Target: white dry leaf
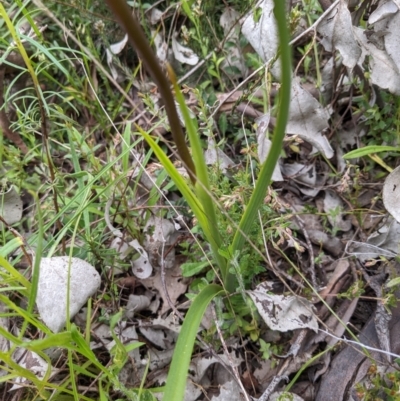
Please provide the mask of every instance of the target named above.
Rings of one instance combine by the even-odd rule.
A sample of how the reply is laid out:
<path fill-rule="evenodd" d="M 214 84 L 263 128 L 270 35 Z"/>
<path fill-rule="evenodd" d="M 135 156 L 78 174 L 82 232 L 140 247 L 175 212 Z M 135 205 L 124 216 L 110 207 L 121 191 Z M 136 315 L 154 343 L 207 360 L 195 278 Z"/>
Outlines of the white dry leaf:
<path fill-rule="evenodd" d="M 315 164 L 313 163 L 307 165 L 300 163 L 295 162 L 293 163 L 286 163 L 282 164 L 281 169 L 286 178 L 292 179 L 298 183 L 311 187 L 315 187 L 317 183 L 317 176 L 315 166 Z"/>
<path fill-rule="evenodd" d="M 219 22 L 224 31 L 224 34 L 227 39 L 234 37 L 235 39 L 239 37 L 240 32 L 240 28 L 238 23 L 239 21 L 240 15 L 237 11 L 230 7 L 226 7 L 221 16 Z"/>
<path fill-rule="evenodd" d="M 291 179 L 295 185 L 303 194 L 311 197 L 315 197 L 324 186 L 329 177 L 328 170 L 323 168 L 324 166 L 324 162 L 319 166 L 318 173 L 314 163 L 307 165 L 299 163 L 283 163 L 281 167 L 282 172 L 286 179 Z"/>
<path fill-rule="evenodd" d="M 245 360 L 240 356 L 236 356 L 236 351 L 230 351 L 229 355 L 223 354 L 219 355 L 219 359 L 214 356 L 209 357 L 201 356 L 193 358 L 190 365 L 189 370 L 191 373 L 191 379 L 198 382 L 203 378 L 208 368 L 212 365 L 216 363 L 220 364 L 222 360 L 225 365 L 230 366 L 237 367 Z"/>
<path fill-rule="evenodd" d="M 175 305 L 175 304 L 180 296 L 186 293 L 187 287 L 187 279 L 182 278 L 182 271 L 179 264 L 176 263 L 173 267 L 165 270 L 165 281 L 170 301 Z M 153 289 L 157 290 L 161 297 L 163 301 L 163 307 L 159 313 L 162 315 L 170 309 L 169 302 L 162 283 L 161 275 L 161 271 L 159 269 L 156 274 L 153 276 L 141 281 L 142 285 L 149 289 Z"/>
<path fill-rule="evenodd" d="M 69 317 L 73 318 L 87 301 L 89 297 L 95 293 L 99 287 L 101 282 L 100 276 L 94 267 L 82 259 L 64 256 L 60 257 L 41 258 L 39 279 L 36 302 L 40 316 L 46 325 L 54 332 L 58 332 L 66 325 L 67 311 L 67 289 L 69 283 Z M 68 278 L 68 272 L 70 272 L 69 281 Z"/>
<path fill-rule="evenodd" d="M 0 216 L 5 220 L 7 224 L 11 225 L 21 220 L 22 214 L 23 204 L 21 199 L 13 185 L 8 190 L 4 192 L 0 190 Z M 0 228 L 4 225 L 0 222 Z"/>
<path fill-rule="evenodd" d="M 144 337 L 150 342 L 156 346 L 160 350 L 173 349 L 177 339 L 177 334 L 172 331 L 163 329 L 150 327 L 140 327 L 139 330 L 143 337 Z"/>
<path fill-rule="evenodd" d="M 155 328 L 165 328 L 177 334 L 179 334 L 181 329 L 181 325 L 175 314 L 175 312 L 171 312 L 168 316 L 164 318 L 160 317 L 157 318 L 152 321 L 152 327 Z"/>
<path fill-rule="evenodd" d="M 371 13 L 368 19 L 368 24 L 372 25 L 381 20 L 398 12 L 399 10 L 395 3 L 391 0 L 388 1 L 380 4 L 378 8 Z"/>
<path fill-rule="evenodd" d="M 208 141 L 208 147 L 204 155 L 206 165 L 215 165 L 225 174 L 229 168 L 230 170 L 235 164 L 232 159 L 223 152 L 216 144 L 213 138 L 209 136 Z"/>
<path fill-rule="evenodd" d="M 318 26 L 317 30 L 322 36 L 321 43 L 327 51 L 338 50 L 342 57 L 344 65 L 352 69 L 356 65 L 361 54 L 361 50 L 355 38 L 353 31 L 353 27 L 350 14 L 346 0 L 340 0 L 339 4 L 330 12 Z"/>
<path fill-rule="evenodd" d="M 324 194 L 323 205 L 324 211 L 327 215 L 328 220 L 334 229 L 345 232 L 349 231 L 351 229 L 352 225 L 350 220 L 343 220 L 343 203 L 340 197 L 334 192 L 330 190 L 326 190 Z"/>
<path fill-rule="evenodd" d="M 231 380 L 219 386 L 219 388 L 220 392 L 218 396 L 215 396 L 210 399 L 213 401 L 227 401 L 225 400 L 234 401 L 242 401 L 244 398 L 242 391 L 240 387 L 237 383 L 236 381 Z"/>
<path fill-rule="evenodd" d="M 366 242 L 349 241 L 348 245 L 346 249 L 347 253 L 357 257 L 362 262 L 382 256 L 388 258 L 395 258 L 400 252 L 400 224 L 392 218 L 389 218 L 387 222 L 375 232 L 368 237 Z M 350 246 L 352 250 L 347 250 Z"/>
<path fill-rule="evenodd" d="M 142 295 L 130 294 L 128 300 L 125 310 L 124 315 L 127 319 L 132 319 L 136 313 L 141 312 L 139 311 L 145 310 L 150 306 L 151 302 L 150 298 L 146 295 Z"/>
<path fill-rule="evenodd" d="M 143 230 L 145 235 L 144 237 L 143 246 L 145 250 L 148 254 L 152 263 L 164 264 L 164 268 L 168 269 L 173 267 L 175 264 L 175 248 L 170 249 L 167 256 L 164 256 L 164 252 L 174 243 L 173 236 L 175 232 L 175 225 L 170 220 L 157 216 L 151 216 L 148 220 Z"/>
<path fill-rule="evenodd" d="M 153 348 L 149 348 L 148 352 L 148 356 L 150 360 L 149 365 L 149 371 L 158 370 L 160 370 L 164 368 L 170 364 L 174 352 L 174 348 L 166 350 L 154 350 Z M 148 362 L 145 358 L 144 360 L 141 361 L 142 365 L 146 366 Z"/>
<path fill-rule="evenodd" d="M 265 161 L 269 153 L 271 145 L 271 141 L 268 137 L 267 139 L 268 127 L 270 119 L 270 112 L 268 112 L 263 115 L 255 120 L 257 124 L 257 149 L 259 161 L 262 165 Z M 278 163 L 275 166 L 272 176 L 272 181 L 276 182 L 280 181 L 284 181 L 281 171 L 280 165 L 278 159 Z"/>
<path fill-rule="evenodd" d="M 50 370 L 47 362 L 37 354 L 33 352 L 23 348 L 18 348 L 13 354 L 12 359 L 21 367 L 30 371 L 40 380 L 44 378 L 48 370 L 50 374 L 47 380 L 48 380 L 56 374 L 58 373 L 59 369 L 51 367 L 50 366 Z M 24 377 L 18 377 L 13 380 L 15 384 L 7 391 L 13 391 L 25 386 L 31 381 Z"/>
<path fill-rule="evenodd" d="M 386 179 L 384 184 L 383 191 L 383 202 L 386 209 L 400 224 L 400 165 L 390 173 Z"/>
<path fill-rule="evenodd" d="M 334 152 L 327 138 L 320 133 L 324 130 L 329 127 L 328 122 L 329 114 L 315 98 L 308 92 L 301 87 L 297 80 L 293 80 L 292 84 L 289 114 L 289 120 L 286 129 L 286 133 L 290 134 L 297 135 L 302 139 L 310 143 L 327 157 L 328 159 L 333 157 Z"/>
<path fill-rule="evenodd" d="M 154 25 L 159 22 L 164 14 L 164 12 L 159 9 L 155 7 L 151 9 L 150 18 L 150 24 Z"/>
<path fill-rule="evenodd" d="M 110 249 L 114 249 L 118 252 L 120 260 L 124 260 L 128 258 L 128 256 L 132 258 L 130 261 L 132 268 L 132 272 L 137 278 L 144 279 L 150 277 L 153 270 L 152 266 L 149 260 L 148 254 L 145 250 L 136 239 L 126 242 L 123 238 L 118 236 L 111 241 Z"/>
<path fill-rule="evenodd" d="M 145 250 L 136 239 L 131 240 L 128 245 L 138 253 L 135 259 L 131 261 L 132 269 L 132 273 L 137 277 L 141 279 L 149 278 L 153 270 L 152 265 L 149 260 L 148 254 Z"/>
<path fill-rule="evenodd" d="M 111 44 L 109 50 L 110 50 L 112 54 L 117 55 L 122 52 L 122 51 L 125 47 L 128 41 L 128 35 L 126 34 L 121 41 Z"/>
<path fill-rule="evenodd" d="M 107 63 L 114 79 L 118 79 L 118 73 L 114 65 L 113 60 L 113 55 L 118 55 L 125 47 L 128 40 L 128 35 L 126 34 L 121 41 L 115 43 L 110 45 L 110 47 L 106 49 L 106 53 Z"/>
<path fill-rule="evenodd" d="M 365 34 L 363 29 L 354 27 L 354 32 L 359 42 L 363 49 L 363 53 L 359 61 L 360 66 L 364 59 L 365 55 L 369 55 L 369 61 L 371 72 L 371 79 L 372 83 L 377 85 L 383 89 L 388 89 L 392 94 L 400 95 L 400 76 L 398 67 L 387 53 L 386 51 L 378 49 L 372 42 L 370 42 Z"/>
<path fill-rule="evenodd" d="M 228 67 L 235 67 L 240 71 L 240 75 L 246 75 L 247 69 L 242 51 L 241 52 L 239 39 L 240 33 L 240 26 L 239 24 L 240 14 L 231 7 L 226 7 L 221 16 L 219 22 L 223 29 L 226 40 L 226 43 L 230 46 L 225 58 L 221 65 L 221 68 L 224 69 Z M 232 75 L 232 71 L 230 71 L 230 75 Z"/>
<path fill-rule="evenodd" d="M 175 59 L 180 62 L 184 64 L 192 65 L 192 66 L 196 65 L 199 61 L 199 57 L 189 48 L 182 45 L 178 42 L 175 36 L 173 36 L 172 39 L 172 49 Z"/>
<path fill-rule="evenodd" d="M 242 33 L 265 63 L 271 60 L 276 56 L 278 49 L 279 39 L 276 20 L 273 13 L 274 7 L 274 0 L 263 0 L 256 5 L 255 9 L 261 8 L 262 12 L 259 20 L 255 23 L 254 16 L 254 9 L 251 10 L 244 18 L 242 25 Z M 280 75 L 280 63 L 274 63 L 272 73 L 279 78 Z"/>
<path fill-rule="evenodd" d="M 110 210 L 113 199 L 111 197 L 106 205 L 104 214 L 106 225 L 115 237 L 110 246 L 110 248 L 118 251 L 121 260 L 127 258 L 134 250 L 136 254 L 131 261 L 132 271 L 135 276 L 141 279 L 148 278 L 152 274 L 153 268 L 149 260 L 148 254 L 145 250 L 139 243 L 137 239 L 134 239 L 128 242 L 124 240 L 124 236 L 121 231 L 117 229 L 111 224 L 110 215 Z"/>
<path fill-rule="evenodd" d="M 156 55 L 160 62 L 163 63 L 166 61 L 168 53 L 168 46 L 164 39 L 164 38 L 159 32 L 153 31 L 152 30 L 152 35 L 154 39 L 153 41 L 156 51 Z"/>
<path fill-rule="evenodd" d="M 285 332 L 297 329 L 309 328 L 315 331 L 319 330 L 317 320 L 313 312 L 313 306 L 311 302 L 304 298 L 292 295 L 277 295 L 270 293 L 271 284 L 267 282 L 259 284 L 253 291 L 246 291 L 253 301 L 259 313 L 270 329 Z"/>

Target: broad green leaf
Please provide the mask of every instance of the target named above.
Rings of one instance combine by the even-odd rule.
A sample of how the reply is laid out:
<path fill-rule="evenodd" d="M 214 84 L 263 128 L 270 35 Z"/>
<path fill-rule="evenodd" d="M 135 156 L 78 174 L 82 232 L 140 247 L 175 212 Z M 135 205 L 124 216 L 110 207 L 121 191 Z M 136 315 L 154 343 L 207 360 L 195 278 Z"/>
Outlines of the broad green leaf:
<path fill-rule="evenodd" d="M 210 263 L 207 261 L 203 262 L 192 262 L 184 263 L 181 265 L 182 273 L 183 277 L 191 277 L 201 272 L 205 267 L 209 266 Z"/>

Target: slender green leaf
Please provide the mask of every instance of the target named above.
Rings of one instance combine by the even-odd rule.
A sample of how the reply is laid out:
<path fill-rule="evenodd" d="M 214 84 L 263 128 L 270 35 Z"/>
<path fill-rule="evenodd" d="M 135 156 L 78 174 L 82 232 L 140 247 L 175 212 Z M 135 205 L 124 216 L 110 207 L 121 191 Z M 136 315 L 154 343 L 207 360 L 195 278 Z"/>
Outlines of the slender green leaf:
<path fill-rule="evenodd" d="M 275 0 L 274 13 L 277 21 L 279 37 L 280 51 L 281 75 L 281 85 L 279 95 L 279 102 L 277 122 L 271 147 L 267 158 L 262 167 L 254 190 L 244 213 L 241 219 L 238 229 L 235 234 L 230 250 L 232 255 L 237 251 L 241 251 L 252 224 L 256 218 L 259 207 L 262 203 L 271 180 L 272 174 L 281 152 L 286 126 L 288 120 L 290 99 L 292 67 L 291 50 L 289 43 L 290 39 L 286 19 L 286 3 L 283 1 Z"/>
<path fill-rule="evenodd" d="M 205 161 L 204 154 L 199 135 L 197 121 L 192 119 L 184 97 L 178 85 L 172 69 L 169 69 L 169 75 L 174 87 L 176 98 L 179 104 L 180 108 L 185 124 L 192 150 L 193 159 L 196 170 L 196 176 L 197 180 L 195 186 L 195 191 L 207 217 L 205 220 L 206 227 L 202 226 L 207 239 L 210 244 L 215 259 L 221 271 L 224 283 L 225 283 L 228 275 L 227 262 L 220 254 L 219 251 L 223 243 L 217 224 L 216 226 L 217 219 L 214 201 L 211 195 L 211 190 L 209 182 L 208 169 Z"/>
<path fill-rule="evenodd" d="M 213 284 L 204 288 L 195 298 L 187 313 L 178 338 L 168 376 L 164 394 L 163 401 L 179 401 L 183 400 L 191 357 L 197 332 L 203 316 L 208 305 L 214 297 L 224 292 L 221 286 Z"/>
<path fill-rule="evenodd" d="M 394 152 L 400 152 L 400 147 L 386 146 L 370 145 L 372 146 L 367 146 L 362 148 L 351 151 L 344 155 L 343 157 L 345 160 L 357 158 L 381 152 L 391 151 Z"/>

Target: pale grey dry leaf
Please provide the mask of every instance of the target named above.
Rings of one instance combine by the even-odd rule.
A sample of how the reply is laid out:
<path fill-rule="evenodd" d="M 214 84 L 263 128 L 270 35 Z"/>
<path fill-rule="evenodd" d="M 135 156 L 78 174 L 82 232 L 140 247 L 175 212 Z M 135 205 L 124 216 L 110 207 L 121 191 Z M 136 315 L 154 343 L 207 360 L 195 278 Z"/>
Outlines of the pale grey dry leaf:
<path fill-rule="evenodd" d="M 329 126 L 328 124 L 329 114 L 315 98 L 308 92 L 304 90 L 295 79 L 292 83 L 289 119 L 286 129 L 286 133 L 296 135 L 311 144 L 325 155 L 328 159 L 334 156 L 333 150 L 327 139 L 321 132 Z"/>
<path fill-rule="evenodd" d="M 383 89 L 387 89 L 392 93 L 398 95 L 400 94 L 400 76 L 398 67 L 389 56 L 386 51 L 377 48 L 374 44 L 370 42 L 365 34 L 365 30 L 354 26 L 354 33 L 363 50 L 363 52 L 358 63 L 361 65 L 364 59 L 365 55 L 370 55 L 369 61 L 371 72 L 371 79 L 372 83 L 377 85 Z"/>
<path fill-rule="evenodd" d="M 174 242 L 173 234 L 175 233 L 175 225 L 170 220 L 157 216 L 151 216 L 148 220 L 143 230 L 145 235 L 144 237 L 143 246 L 146 253 L 150 257 L 150 262 L 154 265 L 158 264 L 160 267 L 163 262 L 164 268 L 169 269 L 175 266 L 175 248 L 169 249 L 173 244 Z M 168 256 L 164 256 L 164 253 L 169 250 Z"/>
<path fill-rule="evenodd" d="M 73 318 L 83 305 L 87 302 L 88 298 L 94 294 L 100 286 L 101 280 L 100 276 L 94 267 L 82 259 L 63 256 L 62 257 L 42 258 L 40 264 L 40 271 L 37 296 L 36 302 L 40 316 L 46 325 L 54 332 L 58 332 L 66 325 L 67 311 L 67 302 L 68 272 L 70 271 L 69 283 L 70 287 L 69 296 L 69 317 Z"/>
<path fill-rule="evenodd" d="M 231 7 L 226 7 L 221 16 L 219 22 L 223 29 L 226 40 L 226 42 L 229 42 L 230 46 L 225 58 L 221 64 L 221 68 L 224 69 L 228 67 L 234 67 L 238 69 L 240 73 L 239 75 L 242 76 L 247 75 L 247 68 L 243 54 L 240 47 L 240 43 L 239 39 L 240 35 L 240 27 L 239 22 L 240 14 Z M 232 69 L 229 74 L 237 76 Z"/>
<path fill-rule="evenodd" d="M 297 329 L 310 328 L 315 331 L 319 330 L 317 320 L 313 312 L 313 304 L 305 298 L 294 296 L 277 295 L 268 293 L 268 283 L 261 283 L 253 291 L 246 291 L 253 301 L 260 315 L 271 330 L 276 330 L 284 332 Z"/>
<path fill-rule="evenodd" d="M 182 45 L 178 42 L 175 36 L 173 36 L 172 39 L 172 49 L 175 59 L 180 62 L 184 64 L 192 65 L 192 66 L 196 65 L 199 61 L 199 57 L 194 53 L 194 51 L 189 48 Z"/>
<path fill-rule="evenodd" d="M 384 42 L 386 51 L 388 55 L 393 61 L 395 65 L 399 68 L 400 64 L 400 12 L 395 13 L 397 14 L 391 16 L 387 18 L 388 22 L 387 23 L 387 27 L 383 28 L 385 29 Z M 383 22 L 387 20 L 381 21 Z M 396 5 L 393 6 L 397 7 Z"/>
<path fill-rule="evenodd" d="M 186 292 L 187 288 L 187 279 L 182 278 L 182 272 L 179 264 L 175 264 L 175 266 L 169 269 L 165 269 L 165 277 L 166 287 L 168 291 L 169 298 L 174 305 L 179 297 Z M 163 301 L 163 306 L 160 312 L 160 316 L 170 309 L 167 296 L 165 293 L 162 283 L 161 276 L 161 271 L 157 271 L 156 275 L 153 276 L 141 281 L 141 282 L 145 287 L 150 289 L 154 289 L 158 291 Z"/>
<path fill-rule="evenodd" d="M 110 45 L 110 47 L 106 49 L 106 55 L 107 63 L 114 79 L 117 79 L 119 76 L 113 62 L 113 55 L 118 55 L 125 47 L 128 40 L 128 35 L 125 35 L 121 41 L 115 43 Z"/>
<path fill-rule="evenodd" d="M 150 263 L 148 255 L 144 248 L 140 245 L 137 239 L 134 239 L 128 242 L 124 240 L 124 236 L 121 231 L 113 226 L 110 219 L 110 210 L 113 200 L 111 196 L 106 205 L 104 213 L 106 225 L 115 237 L 110 247 L 112 249 L 116 249 L 120 255 L 120 259 L 124 259 L 134 252 L 133 259 L 131 261 L 132 271 L 135 276 L 141 279 L 147 278 L 151 275 L 153 268 L 151 263 Z"/>
<path fill-rule="evenodd" d="M 234 161 L 221 150 L 216 144 L 213 138 L 209 136 L 208 141 L 208 147 L 204 154 L 205 162 L 208 165 L 216 165 L 224 174 L 235 165 Z"/>
<path fill-rule="evenodd" d="M 136 313 L 141 312 L 139 311 L 145 310 L 150 306 L 151 302 L 151 301 L 148 296 L 144 295 L 142 295 L 130 294 L 128 300 L 124 313 L 124 316 L 129 319 L 132 319 Z"/>
<path fill-rule="evenodd" d="M 375 232 L 370 235 L 365 243 L 354 241 L 349 241 L 346 247 L 346 252 L 350 255 L 356 256 L 362 263 L 370 259 L 374 259 L 383 256 L 387 258 L 395 258 L 400 252 L 400 224 L 392 218 L 389 218 L 387 222 Z"/>
<path fill-rule="evenodd" d="M 265 62 L 272 60 L 277 54 L 279 40 L 276 21 L 273 13 L 274 5 L 274 0 L 264 0 L 257 3 L 256 7 L 262 8 L 262 13 L 257 23 L 256 21 L 255 23 L 253 9 L 244 17 L 242 24 L 242 33 L 252 46 L 257 53 L 262 59 Z M 276 76 L 280 76 L 280 63 L 274 63 L 272 73 Z"/>
<path fill-rule="evenodd" d="M 383 301 L 384 297 L 382 293 L 382 286 L 384 282 L 386 274 L 385 273 L 379 274 L 369 279 L 368 282 L 369 286 L 373 289 L 377 298 L 377 305 L 374 318 L 376 331 L 381 349 L 390 353 L 391 349 L 389 323 L 392 317 L 391 312 L 389 312 L 385 306 Z M 385 355 L 389 363 L 391 363 L 391 356 L 388 354 Z"/>
<path fill-rule="evenodd" d="M 383 202 L 386 209 L 399 223 L 400 221 L 400 206 L 399 208 L 400 202 L 400 166 L 392 171 L 388 176 L 385 181 L 383 189 Z"/>
<path fill-rule="evenodd" d="M 141 327 L 137 330 L 139 330 L 142 336 L 149 342 L 153 344 L 160 350 L 173 349 L 176 342 L 177 336 L 175 332 L 168 330 L 158 328 L 148 327 Z"/>
<path fill-rule="evenodd" d="M 329 104 L 329 102 L 332 97 L 334 79 L 335 69 L 334 67 L 336 63 L 337 64 L 336 58 L 332 57 L 326 62 L 326 63 L 322 69 L 321 74 L 321 79 L 322 81 L 320 90 L 326 104 Z"/>
<path fill-rule="evenodd" d="M 150 20 L 149 18 L 150 24 L 154 25 L 158 23 L 162 18 L 164 14 L 164 12 L 159 9 L 155 7 L 153 8 L 152 9 L 150 15 Z"/>
<path fill-rule="evenodd" d="M 243 397 L 240 386 L 233 380 L 232 380 L 225 383 L 219 387 L 220 392 L 218 396 L 214 396 L 210 399 L 213 401 L 227 401 L 225 400 L 234 401 L 243 401 Z"/>
<path fill-rule="evenodd" d="M 302 163 L 298 163 L 294 162 L 295 163 L 283 163 L 281 167 L 282 172 L 287 179 L 295 180 L 297 182 L 311 187 L 315 187 L 317 183 L 317 176 L 314 163 L 306 165 Z"/>
<path fill-rule="evenodd" d="M 7 224 L 11 225 L 20 221 L 22 216 L 23 203 L 21 199 L 14 186 L 12 186 L 5 192 L 0 191 L 0 214 Z M 3 225 L 0 221 L 0 230 Z"/>
<path fill-rule="evenodd" d="M 343 209 L 343 203 L 341 199 L 334 191 L 330 190 L 325 190 L 323 202 L 324 211 L 327 215 L 328 220 L 334 229 L 341 231 L 347 232 L 351 229 L 352 225 L 350 220 L 344 220 Z"/>
<path fill-rule="evenodd" d="M 153 39 L 153 41 L 156 51 L 156 55 L 160 62 L 163 63 L 166 61 L 168 53 L 168 46 L 163 37 L 160 33 L 155 31 L 151 31 Z"/>
<path fill-rule="evenodd" d="M 149 348 L 148 352 L 149 360 L 150 358 L 149 367 L 149 371 L 157 370 L 162 369 L 169 365 L 172 359 L 173 353 L 174 353 L 174 349 L 173 348 L 165 350 L 154 350 L 153 348 Z M 142 365 L 143 365 L 147 364 L 147 360 L 142 360 Z"/>
<path fill-rule="evenodd" d="M 234 39 L 238 38 L 240 34 L 240 30 L 239 21 L 240 15 L 237 11 L 230 7 L 226 7 L 221 16 L 219 22 L 224 31 L 225 37 L 229 39 L 233 37 Z"/>
<path fill-rule="evenodd" d="M 368 19 L 368 24 L 372 25 L 381 20 L 394 14 L 398 12 L 398 8 L 395 3 L 391 0 L 388 1 L 380 4 L 378 8 L 371 13 Z"/>
<path fill-rule="evenodd" d="M 270 117 L 270 112 L 268 112 L 256 119 L 257 127 L 257 151 L 260 163 L 263 164 L 266 160 L 270 150 L 271 144 L 271 140 L 267 136 L 268 132 L 268 128 Z M 272 176 L 272 181 L 276 182 L 279 181 L 284 181 L 281 172 L 280 166 L 279 161 L 275 166 Z"/>
<path fill-rule="evenodd" d="M 322 39 L 321 43 L 327 51 L 332 51 L 336 48 L 342 56 L 344 65 L 350 68 L 354 68 L 361 54 L 361 50 L 353 34 L 353 27 L 350 13 L 348 9 L 347 1 L 341 0 L 338 5 L 331 11 L 317 27 L 318 32 L 322 35 Z"/>
<path fill-rule="evenodd" d="M 21 367 L 30 371 L 40 380 L 44 377 L 49 369 L 50 375 L 47 381 L 56 374 L 60 369 L 50 367 L 50 370 L 47 362 L 37 354 L 33 352 L 23 348 L 18 348 L 13 354 L 12 359 Z M 31 381 L 25 377 L 17 377 L 13 379 L 14 385 L 7 391 L 13 391 L 25 386 Z"/>

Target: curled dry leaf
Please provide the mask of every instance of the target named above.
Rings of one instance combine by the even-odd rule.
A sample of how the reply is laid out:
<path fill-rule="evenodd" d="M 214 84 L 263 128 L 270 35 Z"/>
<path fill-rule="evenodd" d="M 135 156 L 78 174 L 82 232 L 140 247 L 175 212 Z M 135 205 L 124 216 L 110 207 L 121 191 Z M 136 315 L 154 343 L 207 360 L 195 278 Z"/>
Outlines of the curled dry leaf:
<path fill-rule="evenodd" d="M 224 173 L 235 165 L 234 161 L 220 149 L 216 144 L 213 138 L 209 137 L 208 140 L 208 147 L 204 154 L 206 165 L 215 165 Z"/>
<path fill-rule="evenodd" d="M 17 362 L 19 366 L 30 371 L 40 380 L 45 376 L 48 371 L 49 367 L 47 362 L 37 354 L 29 350 L 22 348 L 18 348 L 13 354 L 12 359 Z M 31 381 L 24 377 L 18 377 L 14 379 L 14 384 L 8 391 L 12 391 L 23 387 Z M 55 368 L 50 367 L 50 377 L 46 378 L 48 380 L 60 370 Z"/>
<path fill-rule="evenodd" d="M 273 330 L 284 332 L 297 329 L 310 328 L 317 332 L 318 326 L 317 320 L 313 312 L 313 306 L 311 302 L 304 298 L 291 295 L 277 295 L 269 293 L 271 286 L 267 281 L 258 285 L 255 290 L 247 291 L 254 303 L 260 315 L 269 327 Z"/>
<path fill-rule="evenodd" d="M 195 65 L 199 62 L 199 58 L 191 49 L 180 44 L 177 40 L 175 36 L 173 36 L 172 39 L 172 49 L 175 59 L 180 62 L 186 64 L 194 66 Z"/>
<path fill-rule="evenodd" d="M 400 206 L 399 208 L 400 202 L 400 165 L 390 173 L 386 179 L 384 184 L 383 191 L 383 199 L 384 205 L 387 211 L 400 223 Z"/>
<path fill-rule="evenodd" d="M 354 36 L 351 15 L 348 8 L 348 3 L 345 1 L 340 1 L 337 7 L 330 12 L 318 26 L 317 30 L 323 37 L 321 43 L 327 51 L 338 50 L 342 57 L 344 65 L 350 68 L 354 68 L 358 61 L 361 55 L 361 50 Z"/>
<path fill-rule="evenodd" d="M 303 89 L 299 83 L 293 79 L 291 91 L 291 97 L 289 113 L 289 120 L 286 129 L 286 133 L 297 135 L 304 140 L 311 144 L 325 155 L 328 159 L 333 157 L 334 152 L 328 140 L 321 132 L 325 129 L 329 127 L 328 122 L 329 114 L 315 98 L 310 93 Z"/>
<path fill-rule="evenodd" d="M 257 151 L 260 163 L 263 164 L 267 158 L 270 150 L 271 144 L 271 140 L 267 137 L 268 131 L 268 127 L 270 119 L 270 112 L 268 112 L 256 119 L 257 127 Z M 278 160 L 278 162 L 275 166 L 272 176 L 272 181 L 284 181 L 281 171 L 280 165 Z"/>
<path fill-rule="evenodd" d="M 132 241 L 128 242 L 124 241 L 124 236 L 121 231 L 117 229 L 111 224 L 110 217 L 110 209 L 112 202 L 112 197 L 107 203 L 105 209 L 104 216 L 105 214 L 105 221 L 107 226 L 116 238 L 112 242 L 110 248 L 115 249 L 120 253 L 120 259 L 125 259 L 132 251 L 136 251 L 136 254 L 134 258 L 131 262 L 132 267 L 132 271 L 135 276 L 141 279 L 147 278 L 151 275 L 153 268 L 149 260 L 148 254 L 145 250 L 139 243 L 137 239 L 133 239 Z"/>
<path fill-rule="evenodd" d="M 371 13 L 368 19 L 368 24 L 372 25 L 381 20 L 398 12 L 398 8 L 395 3 L 391 0 L 390 0 L 385 3 L 381 3 L 377 9 Z"/>
<path fill-rule="evenodd" d="M 6 192 L 0 191 L 0 214 L 7 224 L 11 225 L 21 220 L 22 214 L 22 210 L 23 206 L 22 201 L 20 197 L 15 188 L 12 185 Z M 0 221 L 0 229 L 3 225 Z"/>
<path fill-rule="evenodd" d="M 125 47 L 128 41 L 128 35 L 125 35 L 121 41 L 115 43 L 110 45 L 110 47 L 106 49 L 106 53 L 107 63 L 114 79 L 117 79 L 119 76 L 113 62 L 113 55 L 117 55 L 122 52 L 122 51 Z"/>
<path fill-rule="evenodd" d="M 274 7 L 274 0 L 264 0 L 258 4 L 258 8 L 262 8 L 262 13 L 257 22 L 254 19 L 254 13 L 252 9 L 244 18 L 242 25 L 242 33 L 252 46 L 257 53 L 262 59 L 265 62 L 272 60 L 277 54 L 279 40 L 278 35 L 276 19 L 275 19 L 273 11 Z M 280 76 L 280 67 L 279 63 L 274 63 L 272 73 L 276 76 Z"/>
<path fill-rule="evenodd" d="M 369 62 L 371 70 L 371 79 L 372 83 L 377 85 L 383 89 L 387 89 L 394 94 L 400 94 L 400 76 L 398 67 L 393 60 L 387 53 L 385 50 L 381 50 L 366 37 L 365 30 L 354 26 L 354 32 L 358 41 L 363 49 L 363 53 L 358 63 L 361 64 L 363 61 L 365 56 L 369 54 Z"/>
<path fill-rule="evenodd" d="M 338 195 L 334 192 L 330 190 L 326 190 L 324 198 L 323 203 L 324 210 L 330 223 L 334 229 L 341 231 L 347 232 L 351 229 L 352 225 L 350 220 L 343 220 L 343 205 L 342 201 Z"/>

